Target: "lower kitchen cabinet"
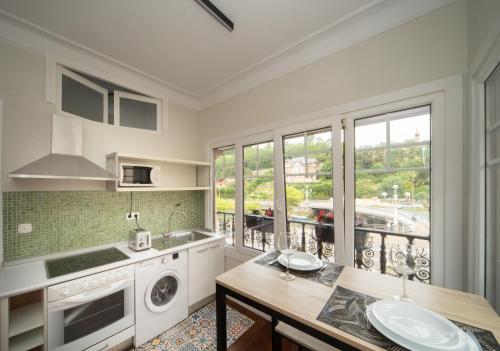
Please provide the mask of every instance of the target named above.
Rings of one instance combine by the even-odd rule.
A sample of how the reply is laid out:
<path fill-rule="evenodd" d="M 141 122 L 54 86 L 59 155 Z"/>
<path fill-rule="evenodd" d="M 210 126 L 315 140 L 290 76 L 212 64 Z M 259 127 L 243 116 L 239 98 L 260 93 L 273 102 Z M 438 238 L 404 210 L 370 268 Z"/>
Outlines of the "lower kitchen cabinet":
<path fill-rule="evenodd" d="M 189 305 L 192 305 L 202 300 L 215 293 L 215 278 L 224 272 L 225 265 L 224 246 L 224 240 L 222 239 L 217 241 L 195 247 L 189 249 Z"/>
<path fill-rule="evenodd" d="M 3 351 L 7 350 L 12 351 L 45 350 L 45 335 L 44 290 L 38 290 L 0 300 L 0 310 L 1 314 L 0 325 L 0 349 Z"/>

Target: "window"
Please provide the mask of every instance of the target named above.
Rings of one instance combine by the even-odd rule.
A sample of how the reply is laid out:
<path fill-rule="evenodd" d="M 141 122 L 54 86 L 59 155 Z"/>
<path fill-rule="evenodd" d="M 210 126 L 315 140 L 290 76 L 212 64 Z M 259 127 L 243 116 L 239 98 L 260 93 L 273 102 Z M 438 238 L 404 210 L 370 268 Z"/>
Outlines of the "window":
<path fill-rule="evenodd" d="M 235 145 L 219 148 L 213 150 L 214 167 L 215 211 L 215 227 L 217 231 L 225 234 L 226 240 L 226 245 L 234 246 L 235 242 L 235 196 L 236 192 L 235 175 Z"/>
<path fill-rule="evenodd" d="M 500 309 L 500 214 L 500 105 L 500 64 L 496 68 L 485 83 L 486 111 L 486 164 L 487 168 L 486 177 L 486 229 L 485 252 L 486 256 L 485 263 L 485 285 L 486 297 L 498 313 Z"/>
<path fill-rule="evenodd" d="M 135 94 L 127 93 L 119 91 L 114 91 L 114 113 L 115 123 L 120 126 L 143 129 L 155 131 L 159 130 L 161 112 L 159 100 Z"/>
<path fill-rule="evenodd" d="M 244 215 L 243 228 L 243 246 L 263 251 L 274 248 L 274 185 L 273 142 L 266 142 L 258 144 L 243 146 L 243 211 Z"/>
<path fill-rule="evenodd" d="M 86 74 L 63 67 L 58 65 L 58 94 L 57 105 L 59 112 L 106 124 L 152 131 L 157 132 L 161 131 L 161 100 L 145 95 Z"/>
<path fill-rule="evenodd" d="M 456 207 L 446 208 L 444 190 L 457 191 L 456 172 L 444 173 L 449 168 L 443 161 L 445 153 L 445 123 L 444 94 L 437 93 L 361 108 L 338 115 L 231 140 L 231 146 L 214 148 L 214 212 L 216 229 L 227 233 L 228 254 L 238 261 L 274 248 L 275 235 L 286 232 L 292 233 L 291 240 L 297 240 L 299 249 L 326 260 L 384 274 L 397 275 L 390 264 L 390 249 L 393 244 L 412 244 L 418 248 L 422 268 L 409 278 L 424 283 L 444 285 L 444 272 L 453 272 L 454 267 L 443 264 L 458 259 L 445 251 L 445 237 L 450 246 L 462 240 L 456 229 L 456 220 L 445 220 L 445 210 L 454 212 Z"/>
<path fill-rule="evenodd" d="M 61 69 L 61 98 L 60 105 L 62 111 L 73 115 L 82 117 L 97 122 L 107 123 L 108 110 L 107 106 L 108 96 L 108 90 L 67 69 Z"/>
<path fill-rule="evenodd" d="M 332 133 L 331 128 L 284 136 L 283 141 L 286 210 L 287 218 L 287 230 L 295 235 L 292 236 L 299 240 L 302 249 L 323 258 L 333 259 L 334 227 L 332 170 L 332 146 L 331 139 Z"/>
<path fill-rule="evenodd" d="M 408 243 L 418 246 L 424 267 L 415 278 L 424 282 L 430 283 L 430 192 L 431 188 L 430 149 L 430 121 L 431 115 L 430 106 L 416 108 L 355 120 L 355 235 L 356 265 L 360 268 L 372 269 L 395 275 L 387 259 L 391 245 Z"/>

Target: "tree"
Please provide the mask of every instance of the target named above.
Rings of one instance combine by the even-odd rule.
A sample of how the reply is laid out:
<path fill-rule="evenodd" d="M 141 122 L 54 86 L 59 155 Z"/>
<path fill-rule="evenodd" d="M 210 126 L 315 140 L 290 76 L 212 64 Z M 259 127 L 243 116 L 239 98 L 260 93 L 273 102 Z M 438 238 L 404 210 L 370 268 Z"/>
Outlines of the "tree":
<path fill-rule="evenodd" d="M 290 185 L 286 185 L 286 196 L 287 206 L 294 207 L 295 207 L 300 204 L 300 203 L 304 198 L 304 194 L 301 190 L 296 188 L 296 187 Z"/>

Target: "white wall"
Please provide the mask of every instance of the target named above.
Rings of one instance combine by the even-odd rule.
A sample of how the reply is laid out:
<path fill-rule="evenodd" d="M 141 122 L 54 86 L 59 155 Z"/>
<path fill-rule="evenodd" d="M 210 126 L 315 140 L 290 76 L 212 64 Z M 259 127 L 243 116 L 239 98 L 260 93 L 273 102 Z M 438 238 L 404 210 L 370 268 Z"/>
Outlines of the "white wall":
<path fill-rule="evenodd" d="M 4 151 L 3 166 L 3 191 L 28 190 L 62 190 L 105 189 L 105 182 L 88 182 L 37 180 L 23 180 L 7 178 L 8 173 L 50 152 L 51 119 L 55 109 L 54 104 L 45 101 L 45 60 L 43 56 L 0 41 L 0 98 L 4 100 L 4 130 L 2 143 Z M 193 159 L 200 159 L 200 145 L 197 137 L 199 133 L 199 119 L 197 111 L 169 102 L 168 107 L 168 129 L 160 135 L 135 129 L 111 126 L 89 121 L 84 123 L 84 156 L 105 168 L 106 162 L 106 154 L 116 151 L 137 153 L 146 155 Z"/>
<path fill-rule="evenodd" d="M 292 72 L 230 99 L 201 111 L 201 138 L 205 141 L 230 133 L 289 119 L 293 117 L 415 85 L 466 72 L 467 56 L 466 35 L 466 1 L 460 0 L 401 26 L 393 29 Z"/>

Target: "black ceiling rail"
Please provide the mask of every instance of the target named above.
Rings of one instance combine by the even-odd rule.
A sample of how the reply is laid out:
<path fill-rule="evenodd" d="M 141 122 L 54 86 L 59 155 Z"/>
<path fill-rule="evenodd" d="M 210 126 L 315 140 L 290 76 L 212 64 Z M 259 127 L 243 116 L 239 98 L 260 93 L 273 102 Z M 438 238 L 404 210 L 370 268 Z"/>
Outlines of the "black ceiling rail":
<path fill-rule="evenodd" d="M 232 32 L 234 28 L 234 26 L 233 22 L 218 9 L 211 1 L 207 0 L 194 0 L 216 19 L 227 29 Z"/>

